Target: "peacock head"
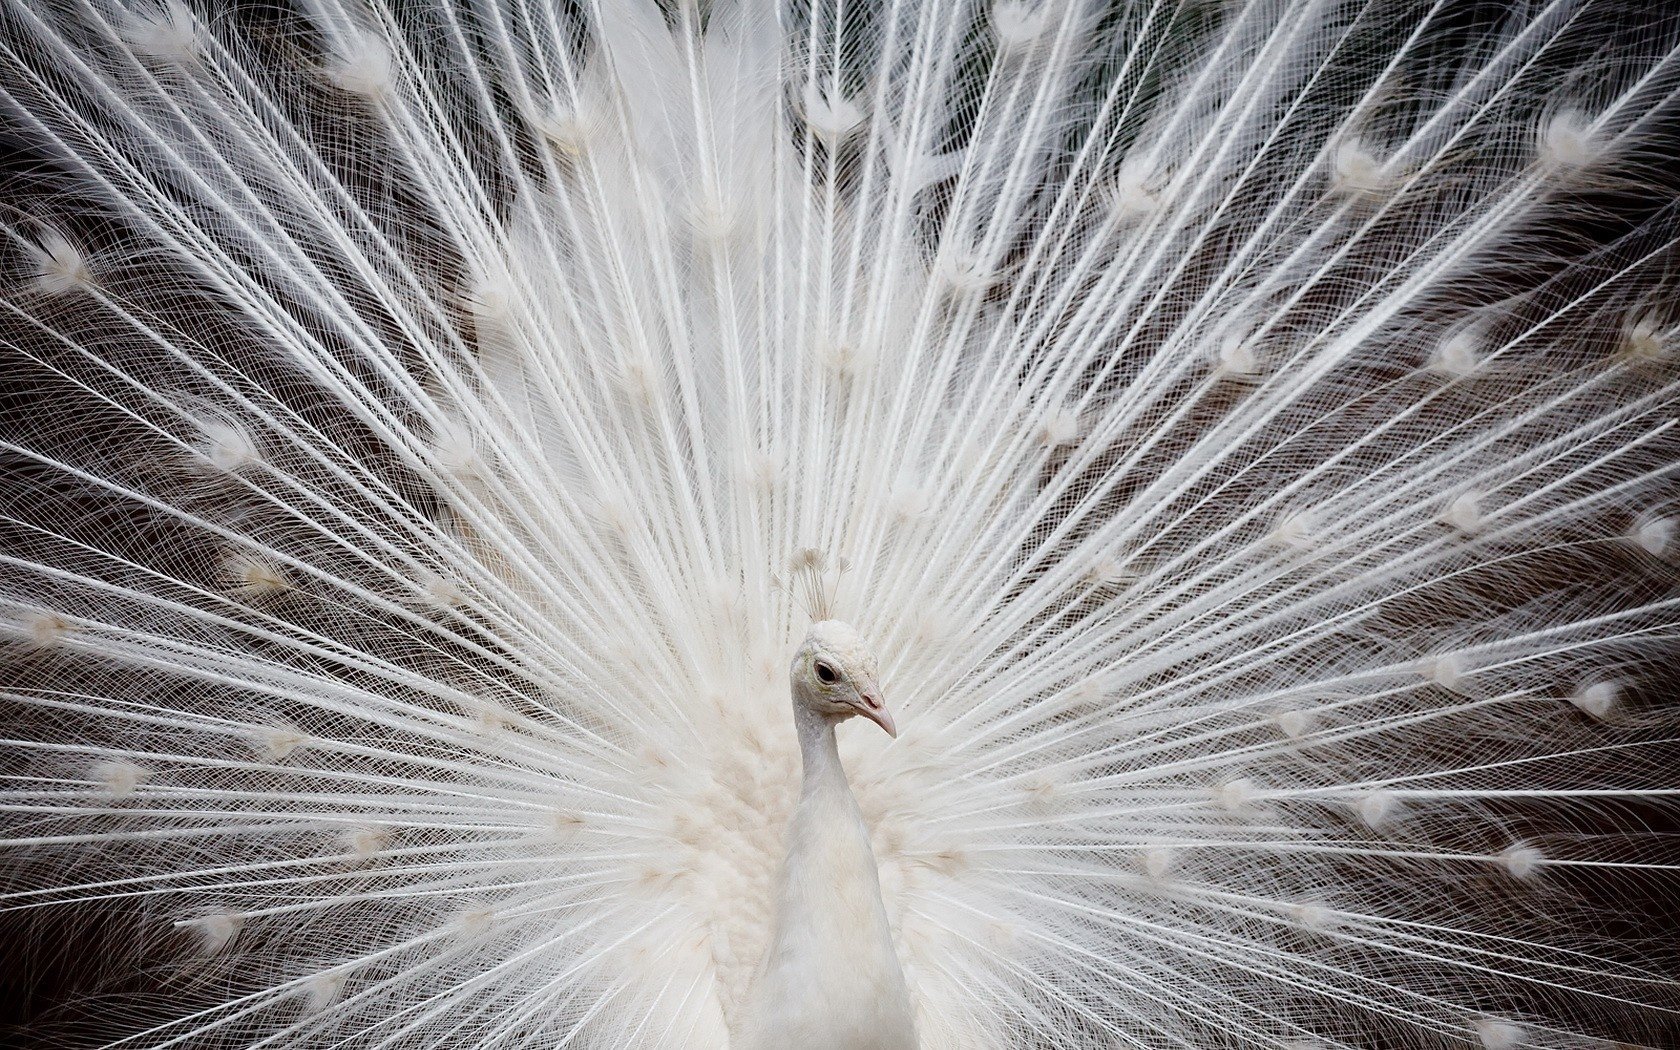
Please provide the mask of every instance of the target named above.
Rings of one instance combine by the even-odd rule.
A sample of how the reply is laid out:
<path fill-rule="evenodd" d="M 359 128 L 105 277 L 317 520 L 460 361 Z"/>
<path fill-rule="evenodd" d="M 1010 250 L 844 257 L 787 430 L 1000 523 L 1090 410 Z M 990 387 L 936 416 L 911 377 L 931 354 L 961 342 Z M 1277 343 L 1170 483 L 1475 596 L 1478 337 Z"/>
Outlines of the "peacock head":
<path fill-rule="evenodd" d="M 884 705 L 878 681 L 878 669 L 875 657 L 856 630 L 842 621 L 824 620 L 813 624 L 795 657 L 791 669 L 794 702 L 835 723 L 859 714 L 872 721 L 893 737 L 898 736 L 894 720 Z"/>

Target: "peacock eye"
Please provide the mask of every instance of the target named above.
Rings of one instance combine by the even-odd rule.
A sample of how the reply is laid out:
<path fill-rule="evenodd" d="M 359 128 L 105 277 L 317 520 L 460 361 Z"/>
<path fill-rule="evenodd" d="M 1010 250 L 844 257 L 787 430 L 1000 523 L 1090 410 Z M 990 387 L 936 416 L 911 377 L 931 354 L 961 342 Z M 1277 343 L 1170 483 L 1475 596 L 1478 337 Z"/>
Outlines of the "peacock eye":
<path fill-rule="evenodd" d="M 814 668 L 817 678 L 825 684 L 833 684 L 839 680 L 838 672 L 828 663 L 819 660 L 814 663 Z"/>

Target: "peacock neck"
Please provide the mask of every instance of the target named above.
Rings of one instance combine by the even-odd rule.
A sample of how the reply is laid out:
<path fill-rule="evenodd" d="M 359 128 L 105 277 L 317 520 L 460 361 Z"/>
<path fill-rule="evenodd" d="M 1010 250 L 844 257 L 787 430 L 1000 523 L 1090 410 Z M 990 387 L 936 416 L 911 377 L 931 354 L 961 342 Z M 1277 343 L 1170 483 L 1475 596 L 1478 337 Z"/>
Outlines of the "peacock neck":
<path fill-rule="evenodd" d="M 826 718 L 802 704 L 794 704 L 794 719 L 802 761 L 802 797 L 808 798 L 815 794 L 839 793 L 851 798 L 851 792 L 839 756 L 834 721 Z"/>
<path fill-rule="evenodd" d="M 815 1050 L 913 1050 L 917 1046 L 913 1010 L 883 901 L 870 836 L 840 761 L 834 721 L 816 712 L 795 681 L 793 715 L 803 763 L 801 795 L 790 822 L 786 856 L 779 876 L 772 935 L 744 1008 L 735 1046 L 748 1050 L 783 1050 L 791 1045 Z"/>

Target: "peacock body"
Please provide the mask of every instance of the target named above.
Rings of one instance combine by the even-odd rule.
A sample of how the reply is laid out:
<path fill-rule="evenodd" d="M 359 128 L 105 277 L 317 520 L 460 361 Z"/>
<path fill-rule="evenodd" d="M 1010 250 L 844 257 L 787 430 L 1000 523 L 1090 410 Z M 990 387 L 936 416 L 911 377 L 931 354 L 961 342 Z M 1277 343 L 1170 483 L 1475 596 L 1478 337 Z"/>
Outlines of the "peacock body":
<path fill-rule="evenodd" d="M 733 1045 L 768 1050 L 788 1046 L 832 1047 L 836 1050 L 914 1050 L 917 1045 L 913 1008 L 882 899 L 878 869 L 866 826 L 840 762 L 835 726 L 861 714 L 896 737 L 896 726 L 880 695 L 877 662 L 855 630 L 841 621 L 823 620 L 814 624 L 791 669 L 794 717 L 802 768 L 800 798 L 790 822 L 769 944 L 746 995 Z"/>
<path fill-rule="evenodd" d="M 1680 26 L 1671 12 L 1590 0 L 1487 4 L 1401 0 L 858 0 L 286 0 L 12 0 L 0 9 L 0 132 L 7 144 L 0 324 L 6 358 L 0 536 L 6 907 L 43 976 L 26 1039 L 142 1047 L 720 1047 L 856 1045 L 943 1047 L 1553 1048 L 1674 1045 L 1673 823 L 1680 315 L 1674 303 Z M 899 731 L 800 723 L 799 641 L 828 614 L 846 621 Z"/>

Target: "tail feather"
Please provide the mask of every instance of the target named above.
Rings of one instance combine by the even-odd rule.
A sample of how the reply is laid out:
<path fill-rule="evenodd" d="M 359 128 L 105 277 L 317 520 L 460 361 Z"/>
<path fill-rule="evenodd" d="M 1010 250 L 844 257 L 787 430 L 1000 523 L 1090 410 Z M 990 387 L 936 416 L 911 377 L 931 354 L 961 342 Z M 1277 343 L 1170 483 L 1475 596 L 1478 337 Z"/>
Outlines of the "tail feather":
<path fill-rule="evenodd" d="M 797 779 L 784 667 L 816 586 L 873 640 L 903 729 L 891 748 L 844 746 L 927 1046 L 1565 1046 L 1670 1037 L 1674 959 L 1639 910 L 1671 888 L 1672 753 L 1680 321 L 1672 313 L 1680 24 L 1615 3 L 955 3 L 333 3 L 275 6 L 17 2 L 0 14 L 0 96 L 15 204 L 0 214 L 0 332 L 11 369 L 0 503 L 7 908 L 23 915 L 115 914 L 139 931 L 94 1032 L 123 1046 L 723 1045 L 768 932 L 764 912 Z"/>

